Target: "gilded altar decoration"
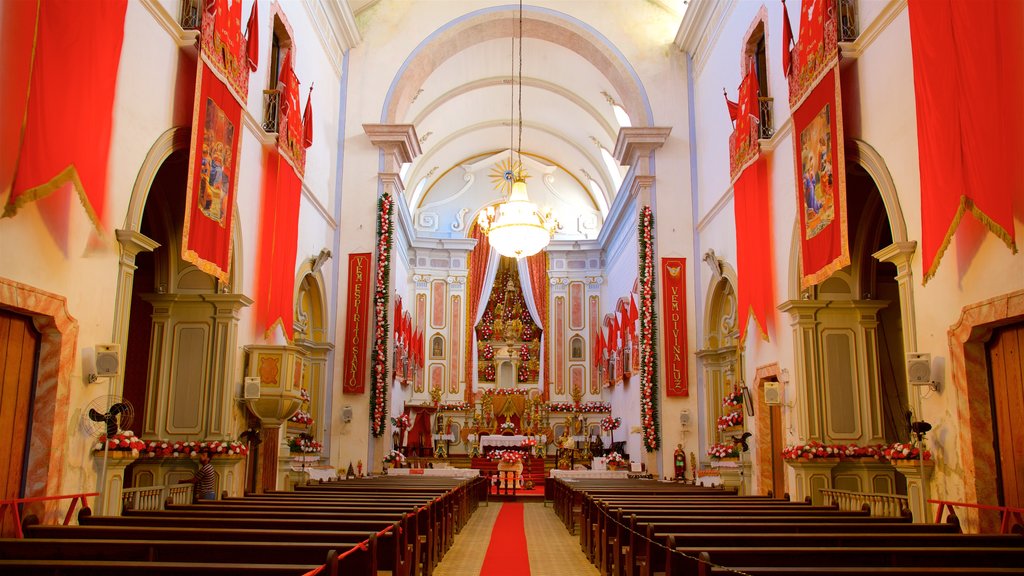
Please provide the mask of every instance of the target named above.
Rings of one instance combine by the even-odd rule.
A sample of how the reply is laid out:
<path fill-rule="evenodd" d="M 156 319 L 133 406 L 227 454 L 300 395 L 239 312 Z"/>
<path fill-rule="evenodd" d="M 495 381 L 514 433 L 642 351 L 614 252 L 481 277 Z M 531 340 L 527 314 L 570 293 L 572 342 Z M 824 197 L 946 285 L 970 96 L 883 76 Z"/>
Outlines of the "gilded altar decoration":
<path fill-rule="evenodd" d="M 539 382 L 541 345 L 540 341 L 542 330 L 533 320 L 522 291 L 516 261 L 510 258 L 502 257 L 498 267 L 493 289 L 488 299 L 481 319 L 476 327 L 478 378 L 479 382 L 496 382 L 499 364 L 508 361 L 515 366 L 515 384 L 535 384 Z"/>
<path fill-rule="evenodd" d="M 392 245 L 393 203 L 391 196 L 385 191 L 378 200 L 377 232 L 377 260 L 375 274 L 374 297 L 374 310 L 375 328 L 372 354 L 373 362 L 371 377 L 370 421 L 372 434 L 378 438 L 384 434 L 387 422 L 386 399 L 389 377 L 387 352 L 388 342 L 391 333 L 389 329 L 388 314 L 390 267 L 390 258 Z"/>
<path fill-rule="evenodd" d="M 653 214 L 650 206 L 644 206 L 641 211 L 638 227 L 639 248 L 640 348 L 640 379 L 641 419 L 644 447 L 649 453 L 658 450 L 660 443 L 659 419 L 657 407 L 658 392 L 657 388 L 658 366 L 654 343 L 656 336 L 656 321 L 653 291 L 655 285 L 654 270 L 653 224 Z"/>

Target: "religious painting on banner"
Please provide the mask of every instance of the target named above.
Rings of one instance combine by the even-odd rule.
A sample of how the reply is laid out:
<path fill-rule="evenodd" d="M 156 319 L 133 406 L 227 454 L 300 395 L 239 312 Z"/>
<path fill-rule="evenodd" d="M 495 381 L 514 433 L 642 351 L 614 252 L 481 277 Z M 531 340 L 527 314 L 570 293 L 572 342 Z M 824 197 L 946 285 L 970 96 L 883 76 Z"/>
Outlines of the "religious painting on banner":
<path fill-rule="evenodd" d="M 345 336 L 343 382 L 342 391 L 346 394 L 361 394 L 365 392 L 366 366 L 369 349 L 368 343 L 369 325 L 370 280 L 372 273 L 372 253 L 354 253 L 349 255 L 348 282 L 348 296 L 346 310 L 346 329 Z"/>
<path fill-rule="evenodd" d="M 665 376 L 665 390 L 667 396 L 688 396 L 688 358 L 686 294 L 686 258 L 661 258 L 662 291 L 661 298 L 663 305 L 664 339 L 664 348 L 666 357 Z"/>
<path fill-rule="evenodd" d="M 847 225 L 845 167 L 836 13 L 834 3 L 823 0 L 811 0 L 802 4 L 800 34 L 795 50 L 795 60 L 789 76 L 790 98 L 794 130 L 794 157 L 799 211 L 802 273 L 801 287 L 806 288 L 817 284 L 850 263 Z"/>

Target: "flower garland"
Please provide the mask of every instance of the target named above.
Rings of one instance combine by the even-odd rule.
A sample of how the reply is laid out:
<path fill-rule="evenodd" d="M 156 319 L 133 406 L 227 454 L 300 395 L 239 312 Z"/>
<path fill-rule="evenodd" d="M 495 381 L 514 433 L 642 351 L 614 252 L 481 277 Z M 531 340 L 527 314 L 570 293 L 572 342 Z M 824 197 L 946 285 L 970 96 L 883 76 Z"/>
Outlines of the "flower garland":
<path fill-rule="evenodd" d="M 742 406 L 743 402 L 743 395 L 742 391 L 733 391 L 726 395 L 723 399 L 722 405 L 725 407 L 737 407 Z"/>
<path fill-rule="evenodd" d="M 490 452 L 490 458 L 493 460 L 508 463 L 515 463 L 524 461 L 527 457 L 523 452 L 513 449 L 507 450 L 497 450 Z"/>
<path fill-rule="evenodd" d="M 130 430 L 123 433 L 116 434 L 110 437 L 109 441 L 105 434 L 100 436 L 94 447 L 94 451 L 103 451 L 105 442 L 107 445 L 107 449 L 111 451 L 129 451 L 137 453 L 145 448 L 145 442 L 138 438 Z"/>
<path fill-rule="evenodd" d="M 392 463 L 398 465 L 404 464 L 406 461 L 406 456 L 397 450 L 391 450 L 383 459 L 383 463 Z"/>
<path fill-rule="evenodd" d="M 438 410 L 460 411 L 467 411 L 471 409 L 472 405 L 468 402 L 463 401 L 463 402 L 446 403 L 442 403 L 438 405 Z"/>
<path fill-rule="evenodd" d="M 377 261 L 374 294 L 375 331 L 373 349 L 373 367 L 371 379 L 370 402 L 370 419 L 372 435 L 379 437 L 384 434 L 386 425 L 386 397 L 388 385 L 387 350 L 390 333 L 388 319 L 388 312 L 391 250 L 392 246 L 392 219 L 393 207 L 391 195 L 385 192 L 381 196 L 378 201 L 377 240 Z"/>
<path fill-rule="evenodd" d="M 609 432 L 618 429 L 621 425 L 621 417 L 613 417 L 610 415 L 600 421 L 600 425 L 602 430 Z"/>
<path fill-rule="evenodd" d="M 525 395 L 529 393 L 529 389 L 519 388 L 500 388 L 498 389 L 488 389 L 484 391 L 484 395 L 496 395 L 500 396 L 521 395 Z"/>
<path fill-rule="evenodd" d="M 639 248 L 640 328 L 640 378 L 641 418 L 644 448 L 649 452 L 658 451 L 660 444 L 659 423 L 657 403 L 658 394 L 656 377 L 658 372 L 657 359 L 654 343 L 656 336 L 656 321 L 653 292 L 655 283 L 654 272 L 653 215 L 650 206 L 644 206 L 641 211 L 638 227 Z"/>
<path fill-rule="evenodd" d="M 485 360 L 493 360 L 495 355 L 495 351 L 493 347 L 490 343 L 486 343 L 483 347 L 481 351 L 481 358 Z"/>
<path fill-rule="evenodd" d="M 611 405 L 609 402 L 593 401 L 589 401 L 576 405 L 578 404 L 564 402 L 558 403 L 549 403 L 548 408 L 549 412 L 564 413 L 582 412 L 601 413 L 611 413 Z"/>
<path fill-rule="evenodd" d="M 901 443 L 898 442 L 883 448 L 882 452 L 885 458 L 892 461 L 899 460 L 920 460 L 922 452 L 919 448 L 911 444 Z M 930 451 L 924 450 L 923 457 L 925 461 L 931 460 L 932 456 Z"/>
<path fill-rule="evenodd" d="M 302 402 L 306 403 L 310 403 L 311 397 L 309 391 L 305 388 L 300 388 L 300 394 Z"/>
<path fill-rule="evenodd" d="M 309 425 L 313 425 L 313 419 L 310 413 L 306 411 L 300 409 L 293 414 L 288 420 L 290 422 L 295 422 L 300 424 Z"/>
<path fill-rule="evenodd" d="M 399 416 L 391 418 L 391 424 L 395 427 L 401 429 L 407 429 L 411 427 L 410 419 L 408 414 L 404 413 Z"/>
<path fill-rule="evenodd" d="M 806 444 L 787 446 L 782 452 L 783 459 L 787 460 L 831 458 L 873 458 L 880 459 L 884 457 L 888 458 L 888 455 L 884 453 L 885 447 L 881 445 L 873 446 L 860 446 L 854 443 L 846 445 L 842 444 L 826 444 L 816 441 L 812 441 Z"/>
<path fill-rule="evenodd" d="M 736 444 L 725 444 L 717 443 L 709 447 L 707 451 L 708 456 L 713 459 L 732 458 L 738 458 L 740 454 Z"/>
<path fill-rule="evenodd" d="M 718 430 L 722 431 L 734 426 L 740 426 L 743 422 L 743 411 L 737 411 L 735 412 L 731 412 L 717 419 L 717 426 Z"/>
<path fill-rule="evenodd" d="M 109 442 L 109 449 L 115 451 L 131 451 L 133 455 L 150 458 L 181 457 L 191 457 L 203 453 L 207 453 L 212 457 L 220 455 L 247 455 L 249 446 L 239 441 L 190 441 L 144 440 L 134 436 L 129 430 L 124 433 L 113 436 Z M 97 451 L 102 450 L 106 436 L 102 435 L 94 447 Z"/>

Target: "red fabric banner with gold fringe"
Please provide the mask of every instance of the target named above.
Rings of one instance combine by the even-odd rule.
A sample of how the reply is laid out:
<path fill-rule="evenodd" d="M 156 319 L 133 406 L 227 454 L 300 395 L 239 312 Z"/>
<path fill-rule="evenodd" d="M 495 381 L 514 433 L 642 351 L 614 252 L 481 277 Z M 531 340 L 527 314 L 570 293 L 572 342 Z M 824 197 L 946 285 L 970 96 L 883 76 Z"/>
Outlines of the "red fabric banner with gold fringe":
<path fill-rule="evenodd" d="M 349 255 L 348 276 L 348 296 L 346 308 L 346 327 L 344 345 L 344 363 L 342 381 L 342 392 L 346 394 L 364 394 L 366 385 L 366 367 L 369 349 L 368 345 L 369 305 L 372 295 L 370 284 L 373 262 L 371 253 L 353 253 Z"/>
<path fill-rule="evenodd" d="M 915 87 L 921 190 L 922 234 L 922 262 L 925 282 L 934 275 L 963 214 L 969 212 L 1015 251 L 1013 208 L 1024 208 L 1024 171 L 1020 167 L 1024 152 L 1024 107 L 1024 2 L 1013 0 L 974 0 L 970 2 L 943 0 L 912 0 L 908 3 Z"/>
<path fill-rule="evenodd" d="M 0 3 L 0 62 L 4 75 L 0 95 L 4 103 L 0 110 L 0 196 L 10 189 L 2 216 L 11 217 L 25 204 L 47 196 L 70 183 L 96 229 L 102 230 L 105 215 L 113 104 L 123 41 L 127 1 L 82 2 L 78 0 L 48 0 L 39 2 L 11 1 Z"/>
<path fill-rule="evenodd" d="M 789 99 L 792 112 L 795 172 L 799 214 L 802 274 L 800 287 L 805 288 L 818 284 L 850 263 L 846 206 L 845 162 L 835 3 L 827 0 L 809 0 L 802 3 L 799 35 L 789 76 Z"/>
<path fill-rule="evenodd" d="M 746 168 L 734 184 L 734 195 L 733 199 L 736 228 L 737 256 L 737 304 L 740 341 L 744 341 L 749 316 L 753 316 L 762 338 L 768 339 L 768 320 L 771 316 L 774 305 L 773 274 L 772 270 L 771 193 L 768 184 L 768 174 L 767 159 L 763 156 Z"/>
<path fill-rule="evenodd" d="M 265 157 L 261 212 L 259 258 L 257 269 L 257 294 L 255 301 L 257 324 L 269 333 L 279 321 L 286 337 L 290 341 L 294 338 L 293 311 L 299 212 L 301 196 L 302 180 L 277 148 L 266 150 Z"/>
<path fill-rule="evenodd" d="M 227 85 L 217 76 L 204 58 L 199 58 L 194 112 L 182 244 L 182 259 L 224 282 L 228 282 L 231 262 L 235 195 L 241 131 L 242 107 Z"/>
<path fill-rule="evenodd" d="M 665 391 L 667 396 L 688 396 L 688 373 L 686 277 L 686 258 L 661 258 L 662 291 L 661 298 L 663 304 L 664 346 L 666 362 L 665 371 Z"/>

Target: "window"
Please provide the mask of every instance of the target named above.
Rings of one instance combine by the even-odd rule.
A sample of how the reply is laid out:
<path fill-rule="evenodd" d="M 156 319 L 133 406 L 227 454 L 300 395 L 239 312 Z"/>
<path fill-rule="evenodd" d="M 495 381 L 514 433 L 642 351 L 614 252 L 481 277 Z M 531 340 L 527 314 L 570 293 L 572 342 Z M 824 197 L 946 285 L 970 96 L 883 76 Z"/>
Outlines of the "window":
<path fill-rule="evenodd" d="M 285 25 L 281 20 L 279 15 L 275 14 L 273 18 L 273 33 L 271 41 L 270 64 L 270 70 L 268 86 L 264 91 L 264 117 L 262 126 L 267 133 L 277 133 L 279 115 L 280 93 L 278 86 L 284 56 L 291 48 L 291 40 Z"/>
<path fill-rule="evenodd" d="M 747 38 L 744 51 L 744 75 L 747 71 L 747 66 L 753 67 L 758 81 L 758 91 L 760 129 L 759 138 L 768 139 L 772 137 L 774 131 L 772 113 L 772 104 L 773 100 L 769 95 L 765 26 L 765 14 L 759 14 L 758 18 Z"/>

